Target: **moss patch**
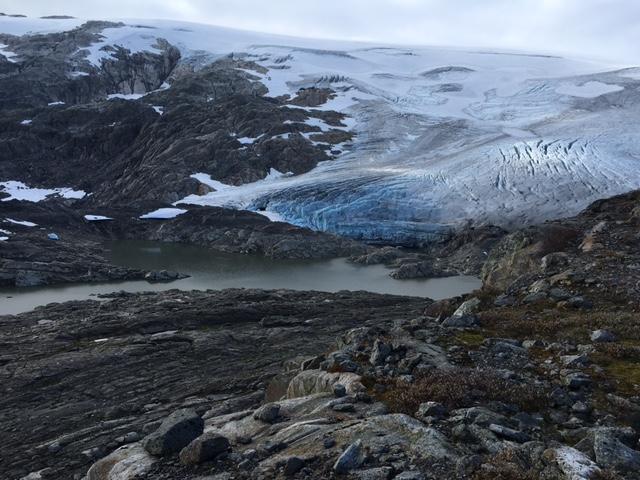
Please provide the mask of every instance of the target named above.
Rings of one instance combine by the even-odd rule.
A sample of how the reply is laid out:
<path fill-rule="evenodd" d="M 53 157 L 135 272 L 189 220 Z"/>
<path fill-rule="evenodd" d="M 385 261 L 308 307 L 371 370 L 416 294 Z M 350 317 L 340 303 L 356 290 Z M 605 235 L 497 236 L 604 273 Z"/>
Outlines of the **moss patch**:
<path fill-rule="evenodd" d="M 473 348 L 479 348 L 483 343 L 486 337 L 482 334 L 477 332 L 467 331 L 463 331 L 455 334 L 454 339 L 456 344 L 462 344 L 468 347 Z"/>
<path fill-rule="evenodd" d="M 640 394 L 640 360 L 635 360 L 615 358 L 605 357 L 601 354 L 596 354 L 593 359 L 604 369 L 606 377 L 615 383 L 618 393 L 631 396 Z"/>

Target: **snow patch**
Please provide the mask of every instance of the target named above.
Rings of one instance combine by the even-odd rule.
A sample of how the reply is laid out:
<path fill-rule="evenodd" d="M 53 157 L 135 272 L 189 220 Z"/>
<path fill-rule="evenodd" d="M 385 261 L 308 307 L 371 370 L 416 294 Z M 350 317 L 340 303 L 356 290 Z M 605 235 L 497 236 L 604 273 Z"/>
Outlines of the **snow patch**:
<path fill-rule="evenodd" d="M 136 100 L 142 98 L 145 94 L 134 93 L 130 94 L 123 94 L 118 93 L 114 94 L 110 94 L 107 96 L 108 100 L 118 99 L 131 100 Z"/>
<path fill-rule="evenodd" d="M 258 140 L 264 136 L 264 134 L 263 134 L 256 137 L 244 137 L 236 138 L 241 144 L 245 145 L 249 145 L 254 143 Z"/>
<path fill-rule="evenodd" d="M 32 120 L 30 119 L 25 119 L 20 122 L 21 125 L 30 125 L 32 124 Z"/>
<path fill-rule="evenodd" d="M 163 115 L 164 111 L 164 107 L 162 106 L 152 106 L 152 107 L 156 113 L 160 114 L 158 115 Z"/>
<path fill-rule="evenodd" d="M 636 80 L 640 80 L 640 68 L 629 68 L 631 69 L 626 69 L 619 73 L 619 76 Z"/>
<path fill-rule="evenodd" d="M 183 214 L 187 212 L 188 210 L 177 208 L 161 208 L 156 210 L 140 216 L 139 219 L 171 219 Z"/>
<path fill-rule="evenodd" d="M 44 200 L 49 196 L 60 196 L 69 199 L 79 199 L 83 198 L 88 194 L 81 190 L 77 191 L 66 187 L 48 189 L 40 188 L 32 188 L 21 182 L 17 181 L 8 181 L 4 182 L 0 182 L 0 191 L 9 194 L 9 198 L 3 198 L 2 201 L 19 200 L 37 202 Z"/>
<path fill-rule="evenodd" d="M 38 225 L 37 224 L 32 222 L 20 220 L 10 219 L 12 218 L 6 218 L 5 221 L 14 224 L 21 225 L 27 227 L 35 227 Z"/>
<path fill-rule="evenodd" d="M 48 103 L 48 106 L 52 106 L 63 105 L 66 103 L 63 101 L 54 101 L 56 102 L 52 102 Z"/>
<path fill-rule="evenodd" d="M 7 50 L 8 49 L 8 45 L 0 43 L 0 55 L 3 55 L 9 62 L 14 63 L 18 63 L 16 62 L 18 61 L 13 58 L 18 56 L 17 54 L 11 51 Z"/>
<path fill-rule="evenodd" d="M 211 178 L 209 174 L 201 173 L 197 173 L 190 176 L 216 190 L 205 195 L 190 195 L 179 201 L 175 204 L 190 204 L 208 206 L 213 206 L 234 208 L 253 211 L 267 217 L 273 221 L 285 221 L 281 215 L 268 209 L 262 208 L 251 208 L 251 201 L 262 192 L 268 191 L 271 185 L 278 182 L 293 176 L 293 172 L 283 173 L 273 168 L 271 168 L 267 176 L 263 179 L 259 181 L 238 186 L 228 185 Z"/>
<path fill-rule="evenodd" d="M 557 88 L 555 92 L 565 95 L 584 98 L 595 98 L 605 94 L 616 92 L 624 90 L 624 87 L 617 85 L 604 83 L 597 81 L 590 81 L 580 85 L 566 83 Z"/>
<path fill-rule="evenodd" d="M 97 67 L 101 66 L 102 61 L 113 57 L 113 52 L 110 47 L 121 47 L 129 50 L 132 54 L 147 51 L 156 54 L 163 53 L 156 47 L 157 41 L 157 37 L 147 33 L 149 29 L 143 29 L 138 26 L 128 26 L 107 28 L 101 32 L 103 39 L 99 42 L 93 44 L 83 50 L 87 52 L 86 59 L 93 65 Z"/>
<path fill-rule="evenodd" d="M 92 222 L 95 221 L 101 221 L 114 220 L 110 217 L 109 217 L 98 215 L 86 215 L 84 216 L 85 220 Z"/>
<path fill-rule="evenodd" d="M 203 184 L 208 186 L 212 188 L 217 191 L 220 191 L 228 189 L 234 188 L 234 186 L 223 183 L 213 179 L 211 177 L 209 174 L 201 173 L 197 173 L 190 176 L 190 178 L 194 178 Z"/>

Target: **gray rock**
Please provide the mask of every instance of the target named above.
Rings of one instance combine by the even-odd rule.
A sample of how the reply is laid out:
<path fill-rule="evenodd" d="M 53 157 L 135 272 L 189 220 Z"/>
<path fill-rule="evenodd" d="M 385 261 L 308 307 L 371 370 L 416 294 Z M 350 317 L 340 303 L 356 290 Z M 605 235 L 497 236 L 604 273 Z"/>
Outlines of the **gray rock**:
<path fill-rule="evenodd" d="M 524 443 L 531 440 L 531 437 L 527 434 L 523 432 L 496 424 L 489 424 L 489 430 L 494 433 L 499 437 L 512 441 L 519 443 Z"/>
<path fill-rule="evenodd" d="M 147 452 L 153 455 L 162 456 L 178 452 L 196 438 L 202 434 L 204 427 L 204 422 L 200 416 L 192 409 L 183 409 L 175 412 L 170 415 L 165 419 L 157 430 L 146 437 L 143 441 L 143 445 Z"/>
<path fill-rule="evenodd" d="M 144 275 L 145 280 L 151 283 L 156 283 L 171 282 L 180 279 L 186 278 L 187 276 L 179 273 L 165 270 L 159 271 L 151 271 Z"/>
<path fill-rule="evenodd" d="M 254 419 L 262 421 L 266 423 L 274 423 L 279 418 L 280 412 L 280 405 L 276 403 L 268 403 L 259 408 L 254 412 L 253 417 Z"/>
<path fill-rule="evenodd" d="M 526 340 L 522 342 L 522 346 L 526 349 L 539 348 L 543 348 L 545 345 L 544 341 L 538 340 Z"/>
<path fill-rule="evenodd" d="M 561 357 L 562 363 L 567 367 L 573 368 L 580 367 L 584 367 L 590 363 L 589 359 L 587 355 L 566 355 Z"/>
<path fill-rule="evenodd" d="M 283 472 L 285 476 L 292 476 L 294 475 L 303 468 L 304 468 L 305 464 L 304 460 L 299 457 L 293 456 L 287 459 L 285 463 L 284 470 Z"/>
<path fill-rule="evenodd" d="M 341 404 L 336 404 L 331 407 L 333 411 L 346 413 L 353 412 L 356 410 L 354 405 L 349 403 L 343 403 Z"/>
<path fill-rule="evenodd" d="M 346 387 L 344 385 L 340 384 L 335 384 L 333 388 L 333 392 L 336 397 L 341 398 L 347 395 Z"/>
<path fill-rule="evenodd" d="M 476 313 L 481 305 L 481 301 L 477 298 L 474 297 L 462 303 L 453 314 L 454 317 L 463 317 L 472 315 Z"/>
<path fill-rule="evenodd" d="M 474 315 L 469 315 L 465 316 L 452 316 L 444 320 L 441 325 L 448 328 L 473 328 L 478 326 L 479 324 L 478 318 Z"/>
<path fill-rule="evenodd" d="M 416 471 L 406 471 L 400 473 L 394 477 L 394 480 L 423 480 L 425 479 L 424 475 L 420 472 Z"/>
<path fill-rule="evenodd" d="M 196 465 L 213 459 L 220 454 L 228 451 L 230 444 L 228 439 L 221 435 L 214 433 L 205 433 L 194 440 L 181 450 L 179 457 L 181 462 L 186 465 Z"/>
<path fill-rule="evenodd" d="M 420 419 L 424 419 L 428 417 L 442 418 L 447 415 L 447 410 L 445 406 L 440 403 L 436 402 L 427 402 L 420 404 L 419 408 L 416 413 L 415 416 Z"/>
<path fill-rule="evenodd" d="M 391 476 L 393 472 L 392 468 L 388 466 L 373 468 L 356 472 L 355 477 L 360 480 L 388 480 Z"/>
<path fill-rule="evenodd" d="M 325 449 L 329 449 L 334 447 L 336 444 L 335 440 L 332 438 L 325 438 L 323 441 L 323 446 Z"/>
<path fill-rule="evenodd" d="M 503 294 L 499 296 L 494 300 L 494 305 L 500 307 L 512 306 L 516 304 L 516 299 L 512 296 L 505 294 Z"/>
<path fill-rule="evenodd" d="M 581 296 L 576 296 L 567 300 L 567 306 L 578 309 L 590 309 L 593 307 L 593 303 L 589 300 Z"/>
<path fill-rule="evenodd" d="M 594 477 L 600 470 L 597 465 L 582 452 L 574 448 L 563 446 L 554 450 L 556 460 L 560 469 L 568 480 L 587 480 Z"/>
<path fill-rule="evenodd" d="M 352 360 L 349 354 L 343 351 L 336 351 L 329 354 L 327 360 L 322 363 L 321 367 L 326 370 L 330 371 L 353 372 L 357 372 L 360 368 L 358 364 Z"/>
<path fill-rule="evenodd" d="M 597 343 L 607 343 L 616 341 L 616 336 L 612 333 L 606 330 L 599 329 L 592 332 L 590 338 L 592 342 Z"/>
<path fill-rule="evenodd" d="M 590 413 L 592 409 L 591 408 L 588 404 L 582 401 L 577 401 L 572 405 L 571 410 L 575 413 L 584 415 Z"/>
<path fill-rule="evenodd" d="M 529 288 L 529 293 L 533 293 L 546 292 L 550 287 L 550 286 L 549 282 L 545 279 L 541 279 L 533 283 Z"/>
<path fill-rule="evenodd" d="M 569 374 L 564 378 L 564 382 L 569 388 L 574 390 L 591 385 L 592 381 L 589 376 L 580 372 L 576 372 L 578 373 L 573 373 Z"/>
<path fill-rule="evenodd" d="M 557 301 L 566 300 L 571 297 L 570 293 L 563 289 L 559 288 L 555 287 L 557 288 L 552 288 L 549 292 L 549 296 L 553 299 Z"/>
<path fill-rule="evenodd" d="M 375 366 L 378 365 L 383 365 L 388 356 L 390 355 L 392 350 L 391 346 L 385 343 L 379 339 L 376 339 L 374 343 L 370 357 L 370 363 Z"/>
<path fill-rule="evenodd" d="M 151 455 L 138 443 L 134 443 L 119 448 L 107 456 L 99 460 L 91 466 L 86 475 L 86 480 L 129 480 L 138 475 L 144 477 L 146 472 L 157 462 L 157 459 Z M 66 475 L 63 477 L 57 476 L 54 478 L 71 478 Z"/>
<path fill-rule="evenodd" d="M 555 272 L 567 266 L 569 262 L 569 258 L 567 253 L 561 252 L 555 252 L 545 255 L 541 260 L 541 266 L 542 270 L 548 273 Z"/>
<path fill-rule="evenodd" d="M 364 460 L 364 454 L 362 442 L 361 440 L 357 440 L 346 448 L 334 464 L 333 469 L 337 474 L 345 474 L 360 467 Z"/>
<path fill-rule="evenodd" d="M 135 442 L 141 439 L 141 435 L 139 433 L 135 432 L 128 432 L 128 433 L 122 436 L 115 439 L 115 441 L 119 444 L 127 444 Z"/>
<path fill-rule="evenodd" d="M 523 300 L 523 302 L 527 304 L 536 303 L 542 302 L 548 299 L 548 297 L 546 293 L 542 291 L 538 291 L 540 292 L 531 293 L 526 296 Z"/>
<path fill-rule="evenodd" d="M 607 468 L 612 468 L 627 471 L 640 469 L 640 452 L 629 447 L 620 441 L 612 430 L 605 429 L 595 431 L 594 438 L 594 451 L 596 462 L 601 466 Z"/>

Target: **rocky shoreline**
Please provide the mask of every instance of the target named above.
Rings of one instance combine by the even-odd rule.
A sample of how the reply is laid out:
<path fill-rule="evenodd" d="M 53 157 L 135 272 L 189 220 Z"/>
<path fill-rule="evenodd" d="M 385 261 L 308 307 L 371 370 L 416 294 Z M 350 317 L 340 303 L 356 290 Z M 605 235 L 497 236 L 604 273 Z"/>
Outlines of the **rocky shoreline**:
<path fill-rule="evenodd" d="M 148 240 L 196 245 L 223 252 L 258 255 L 281 259 L 324 259 L 364 254 L 372 249 L 361 243 L 279 222 L 274 222 L 256 213 L 211 207 L 197 207 L 176 218 L 163 220 L 140 220 L 141 211 L 114 208 L 109 211 L 110 221 L 86 221 L 85 211 L 68 202 L 52 199 L 40 203 L 14 201 L 0 202 L 0 229 L 6 232 L 7 241 L 0 241 L 0 286 L 20 287 L 85 282 L 99 282 L 144 279 L 159 279 L 162 275 L 158 272 L 147 272 L 111 265 L 106 258 L 104 242 L 108 240 Z M 52 241 L 48 236 L 51 232 L 57 239 Z M 9 221 L 18 218 L 19 223 Z"/>
<path fill-rule="evenodd" d="M 357 292 L 336 293 L 241 290 L 114 295 L 97 301 L 64 303 L 1 319 L 2 430 L 9 433 L 2 473 L 9 478 L 167 479 L 322 478 L 386 479 L 636 479 L 640 464 L 640 362 L 639 250 L 640 196 L 637 192 L 596 203 L 577 217 L 509 233 L 495 244 L 483 266 L 484 288 L 468 296 L 438 302 Z"/>

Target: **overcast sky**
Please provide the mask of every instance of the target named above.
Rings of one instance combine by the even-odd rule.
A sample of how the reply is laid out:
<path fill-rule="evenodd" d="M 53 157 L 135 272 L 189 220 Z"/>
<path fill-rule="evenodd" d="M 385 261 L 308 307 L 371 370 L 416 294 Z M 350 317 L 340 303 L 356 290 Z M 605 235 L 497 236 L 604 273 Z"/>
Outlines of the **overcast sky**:
<path fill-rule="evenodd" d="M 640 64 L 640 0 L 253 0 L 0 0 L 0 11 L 37 16 L 55 14 L 67 14 L 88 18 L 161 18 L 192 21 L 239 28 L 300 36 L 412 44 L 491 47 L 532 51 L 566 53 L 581 57 L 609 60 L 613 62 Z"/>

